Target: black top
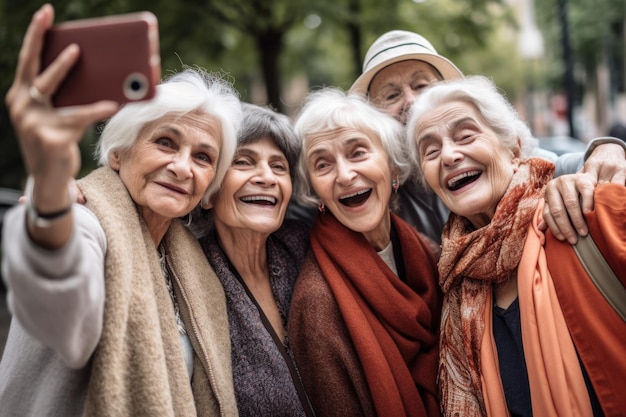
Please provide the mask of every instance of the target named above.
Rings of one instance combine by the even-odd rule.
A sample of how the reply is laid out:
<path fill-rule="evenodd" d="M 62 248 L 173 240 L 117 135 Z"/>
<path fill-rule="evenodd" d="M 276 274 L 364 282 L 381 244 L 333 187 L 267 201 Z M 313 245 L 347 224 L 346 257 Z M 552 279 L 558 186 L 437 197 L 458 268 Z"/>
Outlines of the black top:
<path fill-rule="evenodd" d="M 520 316 L 519 302 L 517 298 L 506 310 L 494 305 L 493 310 L 493 332 L 498 354 L 498 359 L 504 392 L 508 408 L 512 417 L 518 416 L 531 417 L 532 413 L 529 383 L 523 349 Z"/>
<path fill-rule="evenodd" d="M 498 354 L 498 359 L 503 387 L 507 405 L 512 417 L 522 416 L 527 417 L 532 417 L 531 397 L 526 365 L 523 350 L 519 303 L 517 298 L 507 309 L 503 309 L 493 304 L 493 332 Z M 581 368 L 590 398 L 594 417 L 604 417 L 603 413 L 586 371 L 581 362 Z"/>

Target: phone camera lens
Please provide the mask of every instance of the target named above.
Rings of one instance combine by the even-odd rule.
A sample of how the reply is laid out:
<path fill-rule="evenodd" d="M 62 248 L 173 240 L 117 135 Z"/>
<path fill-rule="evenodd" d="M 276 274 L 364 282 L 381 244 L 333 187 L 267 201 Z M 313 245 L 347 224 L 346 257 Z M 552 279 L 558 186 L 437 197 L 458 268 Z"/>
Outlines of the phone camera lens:
<path fill-rule="evenodd" d="M 125 81 L 124 86 L 124 93 L 127 98 L 132 101 L 136 100 L 140 100 L 146 97 L 148 90 L 148 81 L 146 77 L 142 74 L 138 73 L 133 73 L 128 76 Z"/>
<path fill-rule="evenodd" d="M 130 83 L 130 89 L 133 91 L 139 91 L 142 87 L 142 85 L 139 81 L 135 80 Z"/>

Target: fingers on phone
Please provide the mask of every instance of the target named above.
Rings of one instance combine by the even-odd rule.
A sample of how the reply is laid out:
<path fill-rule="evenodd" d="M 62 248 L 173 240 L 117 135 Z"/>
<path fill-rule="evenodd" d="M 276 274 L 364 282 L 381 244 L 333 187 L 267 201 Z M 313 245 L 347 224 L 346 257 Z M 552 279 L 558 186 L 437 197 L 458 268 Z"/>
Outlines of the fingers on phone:
<path fill-rule="evenodd" d="M 42 93 L 50 96 L 54 94 L 62 82 L 76 63 L 80 53 L 79 45 L 71 44 L 66 47 L 50 65 L 40 74 L 39 79 L 38 87 Z"/>

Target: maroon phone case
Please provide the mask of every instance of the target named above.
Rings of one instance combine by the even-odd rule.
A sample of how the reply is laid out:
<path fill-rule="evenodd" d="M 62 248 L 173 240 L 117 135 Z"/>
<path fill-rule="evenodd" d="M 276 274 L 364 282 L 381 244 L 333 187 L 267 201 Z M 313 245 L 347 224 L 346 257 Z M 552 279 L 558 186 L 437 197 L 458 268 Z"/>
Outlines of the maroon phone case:
<path fill-rule="evenodd" d="M 149 11 L 129 14 L 64 22 L 54 26 L 46 34 L 42 58 L 42 70 L 46 68 L 66 46 L 72 43 L 78 44 L 81 50 L 79 59 L 52 97 L 53 106 L 58 107 L 87 104 L 106 99 L 114 100 L 120 103 L 144 100 L 154 97 L 156 87 L 161 75 L 157 18 Z"/>

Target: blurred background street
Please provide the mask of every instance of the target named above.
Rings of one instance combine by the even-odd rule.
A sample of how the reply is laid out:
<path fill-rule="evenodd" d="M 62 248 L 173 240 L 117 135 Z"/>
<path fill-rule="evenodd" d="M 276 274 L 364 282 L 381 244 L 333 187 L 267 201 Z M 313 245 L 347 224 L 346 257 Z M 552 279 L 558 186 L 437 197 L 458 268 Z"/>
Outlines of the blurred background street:
<path fill-rule="evenodd" d="M 372 0 L 188 0 L 181 2 L 166 0 L 122 0 L 111 2 L 96 0 L 55 0 L 55 21 L 61 21 L 146 10 L 153 12 L 159 20 L 162 73 L 167 76 L 187 65 L 227 74 L 244 101 L 269 105 L 290 116 L 296 116 L 306 91 L 330 84 L 347 90 L 360 73 L 364 54 L 373 40 L 386 31 L 396 29 L 414 31 L 426 37 L 442 55 L 450 59 L 466 74 L 481 74 L 492 78 L 527 121 L 536 137 L 569 137 L 574 145 L 608 133 L 613 125 L 626 124 L 626 104 L 625 85 L 626 63 L 625 42 L 626 2 L 622 0 L 389 0 L 383 2 Z M 0 0 L 0 91 L 3 97 L 11 84 L 23 35 L 33 12 L 42 5 L 40 0 Z M 0 187 L 21 189 L 25 181 L 25 172 L 6 110 L 2 105 L 0 116 Z M 95 127 L 81 143 L 83 162 L 81 176 L 95 168 L 92 153 L 98 131 Z"/>

